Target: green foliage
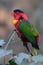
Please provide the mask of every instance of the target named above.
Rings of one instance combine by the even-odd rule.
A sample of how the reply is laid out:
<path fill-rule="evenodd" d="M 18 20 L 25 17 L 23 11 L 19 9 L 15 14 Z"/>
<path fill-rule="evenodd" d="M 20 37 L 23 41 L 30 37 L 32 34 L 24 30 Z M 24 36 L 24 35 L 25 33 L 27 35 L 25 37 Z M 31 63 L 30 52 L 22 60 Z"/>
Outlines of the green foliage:
<path fill-rule="evenodd" d="M 17 65 L 17 64 L 14 59 L 11 59 L 9 62 L 10 65 Z"/>

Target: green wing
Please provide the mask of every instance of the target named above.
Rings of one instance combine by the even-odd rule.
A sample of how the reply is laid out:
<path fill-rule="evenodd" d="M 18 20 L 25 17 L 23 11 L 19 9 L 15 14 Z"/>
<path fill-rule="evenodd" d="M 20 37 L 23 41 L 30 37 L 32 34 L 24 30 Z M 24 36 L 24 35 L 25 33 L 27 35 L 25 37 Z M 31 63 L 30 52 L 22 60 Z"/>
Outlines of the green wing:
<path fill-rule="evenodd" d="M 38 34 L 38 32 L 35 27 L 36 26 L 31 25 L 33 24 L 27 21 L 21 20 L 20 21 L 20 31 L 28 38 L 30 42 L 35 43 L 36 43 L 36 39 L 35 38 Z"/>

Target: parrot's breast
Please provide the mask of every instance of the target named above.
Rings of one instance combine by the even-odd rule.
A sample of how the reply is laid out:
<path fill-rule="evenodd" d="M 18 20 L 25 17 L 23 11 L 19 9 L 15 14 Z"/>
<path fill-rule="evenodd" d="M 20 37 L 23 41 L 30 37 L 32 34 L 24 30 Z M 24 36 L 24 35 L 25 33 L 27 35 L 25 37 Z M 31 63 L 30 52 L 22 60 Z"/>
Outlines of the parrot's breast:
<path fill-rule="evenodd" d="M 19 26 L 20 26 L 20 22 L 19 20 L 15 26 L 17 30 L 19 35 L 24 38 L 25 38 L 25 35 L 21 32 Z"/>

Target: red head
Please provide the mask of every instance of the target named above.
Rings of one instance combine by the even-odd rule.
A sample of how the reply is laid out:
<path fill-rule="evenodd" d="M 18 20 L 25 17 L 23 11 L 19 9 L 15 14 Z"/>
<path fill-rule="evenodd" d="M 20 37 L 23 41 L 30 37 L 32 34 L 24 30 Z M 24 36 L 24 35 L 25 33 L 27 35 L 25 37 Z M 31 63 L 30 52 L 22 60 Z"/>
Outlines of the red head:
<path fill-rule="evenodd" d="M 17 9 L 15 10 L 14 10 L 12 14 L 15 19 L 18 20 L 22 19 L 27 20 L 28 20 L 28 18 L 22 10 L 18 9 Z"/>

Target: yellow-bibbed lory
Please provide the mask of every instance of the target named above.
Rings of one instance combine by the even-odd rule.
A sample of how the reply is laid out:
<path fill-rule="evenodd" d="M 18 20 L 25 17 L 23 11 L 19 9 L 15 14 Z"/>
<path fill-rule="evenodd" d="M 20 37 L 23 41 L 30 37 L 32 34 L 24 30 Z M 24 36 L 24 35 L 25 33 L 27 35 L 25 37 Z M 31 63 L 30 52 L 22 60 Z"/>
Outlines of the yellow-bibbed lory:
<path fill-rule="evenodd" d="M 15 9 L 14 11 L 13 9 L 12 16 L 14 17 L 13 24 L 15 25 L 16 29 L 16 30 L 18 34 L 21 38 L 22 42 L 23 40 L 23 45 L 27 48 L 28 52 L 29 50 L 27 43 L 28 42 L 30 42 L 32 46 L 34 51 L 33 51 L 35 56 L 36 54 L 37 56 L 37 50 L 39 50 L 38 42 L 39 42 L 40 37 L 39 33 L 35 27 L 32 23 L 28 21 L 28 18 L 23 11 L 19 9 Z M 32 53 L 31 54 L 32 56 Z"/>

